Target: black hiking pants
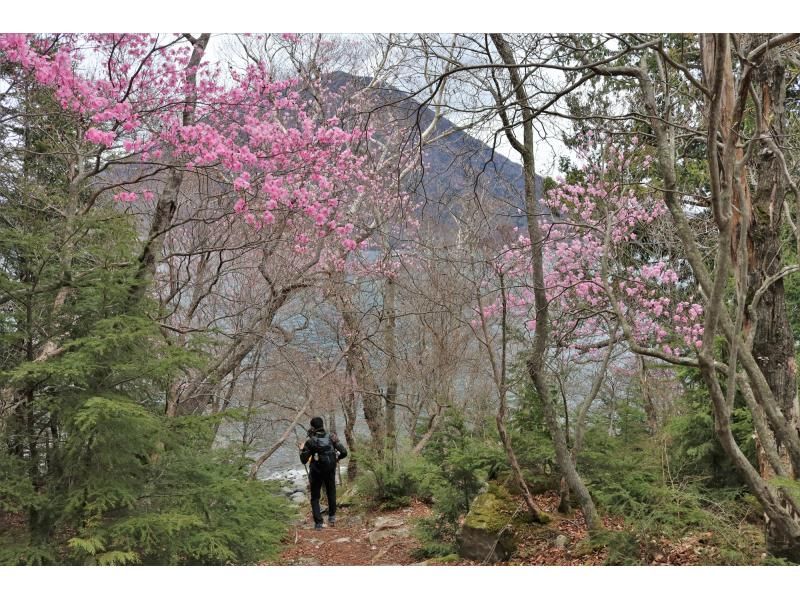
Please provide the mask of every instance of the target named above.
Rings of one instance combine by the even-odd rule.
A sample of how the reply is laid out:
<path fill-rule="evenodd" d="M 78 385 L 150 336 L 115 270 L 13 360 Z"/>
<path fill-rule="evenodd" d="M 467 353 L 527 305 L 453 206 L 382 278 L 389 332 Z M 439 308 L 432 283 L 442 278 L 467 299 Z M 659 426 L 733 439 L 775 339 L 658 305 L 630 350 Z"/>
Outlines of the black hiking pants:
<path fill-rule="evenodd" d="M 320 508 L 320 501 L 321 489 L 324 485 L 326 493 L 328 505 L 328 514 L 330 518 L 336 515 L 336 489 L 335 470 L 327 473 L 312 470 L 309 475 L 312 512 L 315 524 L 323 524 L 323 519 Z"/>

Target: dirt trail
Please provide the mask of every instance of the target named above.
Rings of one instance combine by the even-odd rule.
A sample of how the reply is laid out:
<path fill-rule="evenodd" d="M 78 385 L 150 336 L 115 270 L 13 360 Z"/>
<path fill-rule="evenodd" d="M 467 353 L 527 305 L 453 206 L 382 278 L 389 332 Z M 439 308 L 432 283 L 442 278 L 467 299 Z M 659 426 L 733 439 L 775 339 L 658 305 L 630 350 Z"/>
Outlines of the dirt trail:
<path fill-rule="evenodd" d="M 419 565 L 421 560 L 413 556 L 414 550 L 419 547 L 419 541 L 414 538 L 413 531 L 415 520 L 431 515 L 431 506 L 415 501 L 411 506 L 390 511 L 360 512 L 351 507 L 339 508 L 336 527 L 314 530 L 310 512 L 291 529 L 283 552 L 277 561 L 269 564 L 312 566 L 339 565 Z M 603 549 L 575 555 L 571 548 L 586 535 L 586 529 L 579 509 L 566 516 L 562 516 L 556 512 L 559 497 L 555 492 L 534 497 L 541 508 L 555 518 L 551 528 L 552 536 L 562 534 L 568 539 L 569 547 L 556 549 L 551 540 L 539 535 L 540 527 L 532 526 L 520 534 L 519 550 L 510 561 L 499 565 L 589 565 L 602 563 L 606 554 Z M 447 564 L 459 566 L 485 564 L 465 559 Z M 607 519 L 604 524 L 611 529 L 620 528 L 619 522 Z M 375 530 L 387 521 L 402 524 Z M 519 508 L 525 509 L 520 498 Z M 525 531 L 534 532 L 530 536 Z"/>
<path fill-rule="evenodd" d="M 359 513 L 346 507 L 339 510 L 335 527 L 326 527 L 321 530 L 314 530 L 310 513 L 290 531 L 285 550 L 274 564 L 315 566 L 320 565 L 410 565 L 419 561 L 411 555 L 420 544 L 413 536 L 414 521 L 430 514 L 430 507 L 416 501 L 409 507 L 375 513 Z M 376 529 L 376 523 L 379 528 L 381 522 L 392 524 L 382 529 Z"/>

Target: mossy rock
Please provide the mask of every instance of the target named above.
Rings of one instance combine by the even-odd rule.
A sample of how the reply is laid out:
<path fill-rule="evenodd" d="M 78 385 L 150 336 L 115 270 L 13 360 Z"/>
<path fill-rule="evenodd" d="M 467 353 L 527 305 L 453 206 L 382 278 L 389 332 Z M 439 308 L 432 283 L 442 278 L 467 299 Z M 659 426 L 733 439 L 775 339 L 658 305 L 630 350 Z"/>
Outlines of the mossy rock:
<path fill-rule="evenodd" d="M 459 555 L 464 558 L 485 562 L 507 561 L 516 550 L 516 539 L 513 527 L 515 515 L 512 505 L 512 497 L 502 485 L 497 483 L 490 483 L 486 491 L 475 498 L 458 534 Z"/>
<path fill-rule="evenodd" d="M 513 507 L 514 499 L 507 489 L 501 484 L 492 482 L 488 484 L 485 490 L 475 498 L 465 519 L 465 523 L 471 527 L 489 532 L 498 532 L 515 518 L 515 511 Z"/>

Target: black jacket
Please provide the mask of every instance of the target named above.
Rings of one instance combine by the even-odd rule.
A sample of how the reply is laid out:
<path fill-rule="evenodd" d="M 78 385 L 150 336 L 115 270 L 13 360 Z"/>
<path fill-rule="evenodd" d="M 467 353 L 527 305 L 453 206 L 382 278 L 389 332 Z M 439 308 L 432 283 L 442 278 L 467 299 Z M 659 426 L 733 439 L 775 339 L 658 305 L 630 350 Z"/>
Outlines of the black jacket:
<path fill-rule="evenodd" d="M 330 434 L 330 437 L 337 455 L 337 461 L 347 457 L 348 453 L 346 448 L 339 440 L 336 434 Z M 309 462 L 313 455 L 313 446 L 311 442 L 311 437 L 305 441 L 303 448 L 300 451 L 300 458 L 302 463 L 305 464 Z M 324 437 L 327 433 L 323 428 L 309 433 L 309 436 Z M 310 468 L 312 472 L 316 472 L 318 470 L 316 461 L 311 460 Z"/>

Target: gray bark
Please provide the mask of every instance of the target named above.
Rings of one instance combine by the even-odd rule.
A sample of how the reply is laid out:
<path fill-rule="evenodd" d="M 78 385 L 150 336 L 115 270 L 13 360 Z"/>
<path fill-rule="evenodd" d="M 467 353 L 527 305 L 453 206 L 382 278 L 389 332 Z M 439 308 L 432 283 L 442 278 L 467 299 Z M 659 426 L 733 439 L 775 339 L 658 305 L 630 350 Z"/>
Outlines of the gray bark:
<path fill-rule="evenodd" d="M 568 484 L 580 503 L 588 528 L 593 529 L 603 527 L 593 501 L 572 460 L 563 428 L 558 420 L 557 411 L 549 385 L 545 368 L 545 360 L 550 337 L 549 308 L 544 280 L 543 241 L 538 203 L 535 196 L 535 169 L 533 127 L 533 116 L 528 98 L 512 51 L 501 34 L 492 34 L 491 37 L 508 71 L 517 102 L 521 108 L 523 121 L 523 141 L 521 145 L 509 128 L 505 130 L 513 146 L 517 147 L 523 160 L 524 182 L 528 230 L 530 236 L 533 280 L 533 289 L 536 324 L 531 355 L 527 362 L 527 369 L 543 408 L 544 418 L 554 446 L 558 465 Z M 500 105 L 501 112 L 506 109 Z"/>

